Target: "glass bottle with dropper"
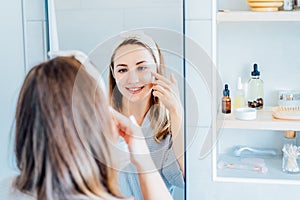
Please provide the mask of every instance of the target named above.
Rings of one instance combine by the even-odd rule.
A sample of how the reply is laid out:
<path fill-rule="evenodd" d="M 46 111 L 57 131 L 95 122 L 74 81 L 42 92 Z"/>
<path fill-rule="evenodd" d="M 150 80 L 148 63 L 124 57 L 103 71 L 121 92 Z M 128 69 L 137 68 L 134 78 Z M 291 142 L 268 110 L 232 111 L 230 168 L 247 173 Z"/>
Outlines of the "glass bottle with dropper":
<path fill-rule="evenodd" d="M 264 88 L 264 83 L 262 79 L 260 79 L 260 71 L 259 73 L 257 64 L 254 64 L 253 69 L 253 70 L 251 73 L 251 78 L 248 82 L 248 93 L 247 97 L 248 101 L 248 107 L 259 109 L 261 109 L 263 108 Z"/>
<path fill-rule="evenodd" d="M 225 87 L 223 91 L 222 106 L 222 113 L 228 114 L 231 113 L 231 103 L 230 92 L 228 88 L 228 84 L 225 84 Z"/>

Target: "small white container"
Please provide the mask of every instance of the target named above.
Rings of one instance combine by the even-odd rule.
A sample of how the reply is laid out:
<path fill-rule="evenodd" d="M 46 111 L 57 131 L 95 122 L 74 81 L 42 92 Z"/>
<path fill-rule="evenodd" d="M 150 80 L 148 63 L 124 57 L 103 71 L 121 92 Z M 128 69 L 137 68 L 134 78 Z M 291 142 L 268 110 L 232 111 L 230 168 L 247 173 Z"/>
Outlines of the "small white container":
<path fill-rule="evenodd" d="M 244 120 L 255 120 L 256 118 L 257 112 L 255 108 L 238 108 L 236 109 L 235 110 L 235 116 L 237 119 Z"/>

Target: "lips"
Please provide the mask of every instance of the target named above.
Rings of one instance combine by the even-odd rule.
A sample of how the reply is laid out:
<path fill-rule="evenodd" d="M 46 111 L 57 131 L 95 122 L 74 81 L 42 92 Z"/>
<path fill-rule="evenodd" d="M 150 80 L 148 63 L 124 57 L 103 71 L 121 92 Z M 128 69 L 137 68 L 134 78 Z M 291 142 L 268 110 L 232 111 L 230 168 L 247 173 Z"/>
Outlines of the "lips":
<path fill-rule="evenodd" d="M 126 87 L 127 91 L 128 91 L 132 94 L 136 94 L 140 92 L 141 92 L 144 87 L 144 86 L 140 87 Z"/>

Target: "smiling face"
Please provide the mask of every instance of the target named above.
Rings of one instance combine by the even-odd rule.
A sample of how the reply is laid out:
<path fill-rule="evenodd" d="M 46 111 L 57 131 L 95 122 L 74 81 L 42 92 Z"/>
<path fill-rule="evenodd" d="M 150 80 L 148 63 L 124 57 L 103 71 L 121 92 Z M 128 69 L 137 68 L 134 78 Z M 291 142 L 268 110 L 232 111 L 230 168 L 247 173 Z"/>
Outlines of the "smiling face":
<path fill-rule="evenodd" d="M 127 100 L 131 102 L 144 101 L 149 100 L 151 96 L 152 86 L 152 82 L 154 78 L 150 72 L 156 72 L 156 64 L 151 53 L 145 48 L 139 45 L 133 44 L 135 45 L 129 45 L 121 46 L 116 52 L 114 61 L 113 72 L 114 77 L 118 88 L 123 97 Z"/>

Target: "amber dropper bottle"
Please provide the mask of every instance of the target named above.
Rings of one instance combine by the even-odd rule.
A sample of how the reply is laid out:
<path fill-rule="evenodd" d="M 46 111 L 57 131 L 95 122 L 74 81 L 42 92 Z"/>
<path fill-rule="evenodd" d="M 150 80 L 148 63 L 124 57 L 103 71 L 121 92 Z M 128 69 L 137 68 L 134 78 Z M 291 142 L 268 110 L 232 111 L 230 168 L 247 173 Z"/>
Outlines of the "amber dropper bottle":
<path fill-rule="evenodd" d="M 225 89 L 223 91 L 222 106 L 222 113 L 228 114 L 231 113 L 231 103 L 230 92 L 228 88 L 228 84 L 225 84 Z"/>

